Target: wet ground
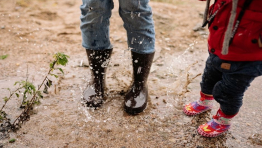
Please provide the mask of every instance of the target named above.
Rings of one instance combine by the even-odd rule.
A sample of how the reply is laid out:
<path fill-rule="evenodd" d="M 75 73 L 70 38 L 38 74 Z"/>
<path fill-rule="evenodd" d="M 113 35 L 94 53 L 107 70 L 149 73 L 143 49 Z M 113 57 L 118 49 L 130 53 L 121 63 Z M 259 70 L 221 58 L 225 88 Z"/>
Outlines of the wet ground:
<path fill-rule="evenodd" d="M 207 55 L 206 44 L 207 30 L 192 31 L 202 20 L 201 16 L 205 3 L 193 0 L 185 1 L 175 0 L 174 5 L 162 3 L 151 2 L 153 9 L 156 28 L 156 53 L 148 82 L 150 98 L 149 104 L 145 112 L 135 116 L 130 116 L 123 111 L 123 98 L 121 94 L 127 90 L 132 78 L 130 52 L 127 48 L 125 31 L 122 25 L 122 21 L 117 12 L 117 1 L 111 20 L 110 37 L 114 47 L 112 58 L 107 71 L 107 100 L 103 106 L 97 110 L 86 108 L 81 102 L 82 93 L 86 86 L 90 77 L 89 67 L 84 50 L 81 46 L 81 36 L 79 28 L 79 7 L 82 1 L 72 0 L 59 1 L 55 0 L 20 0 L 14 1 L 0 0 L 0 55 L 9 55 L 6 59 L 0 61 L 0 88 L 13 88 L 14 81 L 26 80 L 27 70 L 29 75 L 29 80 L 38 86 L 48 70 L 49 63 L 52 59 L 52 55 L 57 52 L 63 52 L 70 56 L 70 61 L 64 69 L 65 75 L 57 79 L 53 78 L 54 84 L 39 106 L 36 106 L 30 120 L 24 124 L 20 130 L 15 133 L 10 133 L 9 138 L 1 139 L 1 145 L 5 147 L 108 147 L 222 147 L 255 147 L 262 147 L 262 116 L 261 112 L 262 96 L 260 91 L 262 78 L 258 78 L 254 81 L 244 96 L 244 104 L 239 115 L 235 117 L 231 130 L 227 133 L 216 138 L 204 138 L 198 135 L 196 131 L 197 127 L 210 119 L 215 110 L 195 117 L 187 117 L 182 112 L 182 105 L 199 98 L 199 84 Z M 5 110 L 13 120 L 20 111 L 19 106 L 20 100 L 14 99 L 7 105 Z M 0 97 L 8 96 L 8 91 L 0 89 Z M 8 140 L 13 138 L 17 140 L 13 143 L 9 143 Z"/>

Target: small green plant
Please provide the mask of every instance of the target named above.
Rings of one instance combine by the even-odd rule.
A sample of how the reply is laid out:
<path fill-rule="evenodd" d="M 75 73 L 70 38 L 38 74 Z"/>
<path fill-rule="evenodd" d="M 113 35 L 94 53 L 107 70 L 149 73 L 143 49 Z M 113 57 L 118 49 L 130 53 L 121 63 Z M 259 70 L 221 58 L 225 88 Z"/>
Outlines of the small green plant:
<path fill-rule="evenodd" d="M 0 111 L 0 121 L 7 120 L 7 124 L 12 130 L 16 130 L 20 128 L 23 122 L 27 121 L 30 117 L 30 113 L 32 110 L 34 105 L 40 103 L 40 99 L 44 98 L 43 97 L 42 92 L 48 94 L 48 90 L 52 85 L 52 81 L 47 77 L 49 76 L 53 76 L 57 78 L 58 78 L 58 75 L 53 73 L 55 71 L 53 70 L 58 70 L 64 74 L 64 71 L 61 69 L 63 68 L 55 67 L 60 65 L 65 66 L 68 62 L 68 58 L 70 57 L 62 53 L 56 53 L 54 56 L 54 60 L 50 63 L 49 70 L 42 82 L 38 87 L 36 87 L 30 82 L 26 79 L 26 81 L 18 81 L 13 85 L 18 86 L 13 92 L 10 88 L 6 88 L 9 92 L 9 96 L 2 99 L 4 99 L 4 103 Z M 22 101 L 20 106 L 23 110 L 21 114 L 11 123 L 9 121 L 11 120 L 6 118 L 7 114 L 3 110 L 6 105 L 8 102 L 14 95 L 18 98 L 22 98 Z M 42 86 L 44 86 L 44 90 L 41 90 Z M 22 94 L 21 96 L 19 95 Z"/>
<path fill-rule="evenodd" d="M 9 143 L 13 143 L 17 140 L 15 139 L 11 139 L 10 138 Z"/>
<path fill-rule="evenodd" d="M 2 60 L 6 59 L 9 55 L 8 54 L 6 55 L 1 55 L 0 58 Z"/>

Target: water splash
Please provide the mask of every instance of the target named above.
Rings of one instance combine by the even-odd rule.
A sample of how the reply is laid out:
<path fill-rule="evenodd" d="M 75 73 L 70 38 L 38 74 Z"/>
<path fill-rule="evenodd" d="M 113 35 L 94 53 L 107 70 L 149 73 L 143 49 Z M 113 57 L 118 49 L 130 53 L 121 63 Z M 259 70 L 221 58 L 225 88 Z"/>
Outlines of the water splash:
<path fill-rule="evenodd" d="M 135 16 L 135 15 L 133 11 L 131 11 L 130 15 L 133 20 Z"/>

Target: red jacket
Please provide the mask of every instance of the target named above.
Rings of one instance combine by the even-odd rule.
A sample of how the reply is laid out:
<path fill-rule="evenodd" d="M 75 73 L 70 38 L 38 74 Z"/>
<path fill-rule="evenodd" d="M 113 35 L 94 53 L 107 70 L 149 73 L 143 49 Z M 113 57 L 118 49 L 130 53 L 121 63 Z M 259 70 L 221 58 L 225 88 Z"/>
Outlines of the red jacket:
<path fill-rule="evenodd" d="M 214 54 L 220 57 L 220 59 L 232 61 L 262 61 L 262 44 L 260 47 L 258 42 L 262 41 L 262 0 L 254 0 L 246 10 L 233 39 L 233 40 L 229 47 L 229 51 L 227 55 L 222 55 L 221 52 L 223 44 L 224 38 L 231 12 L 232 6 L 232 0 L 218 0 L 215 4 L 210 7 L 210 12 L 214 5 L 213 12 L 219 10 L 217 14 L 214 18 L 209 28 L 210 33 L 208 39 L 208 43 L 209 51 Z M 237 16 L 238 16 L 243 7 L 245 0 L 239 0 L 237 11 Z"/>

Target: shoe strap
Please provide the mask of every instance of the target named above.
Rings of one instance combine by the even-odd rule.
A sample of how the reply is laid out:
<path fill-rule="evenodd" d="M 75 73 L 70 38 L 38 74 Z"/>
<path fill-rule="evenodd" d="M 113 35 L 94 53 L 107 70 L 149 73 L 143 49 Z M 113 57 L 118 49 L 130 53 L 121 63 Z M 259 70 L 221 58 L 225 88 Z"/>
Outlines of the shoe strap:
<path fill-rule="evenodd" d="M 201 98 L 205 99 L 206 100 L 214 100 L 213 96 L 209 96 L 205 94 L 200 91 L 200 94 Z"/>
<path fill-rule="evenodd" d="M 227 115 L 223 113 L 221 109 L 220 108 L 217 112 L 217 114 L 213 116 L 213 118 L 215 121 L 216 122 L 219 124 L 226 125 L 230 125 L 231 123 L 232 118 L 237 114 L 233 115 Z"/>
<path fill-rule="evenodd" d="M 201 97 L 197 102 L 199 105 L 208 107 L 212 108 L 213 106 L 213 100 L 208 100 L 204 99 Z"/>

